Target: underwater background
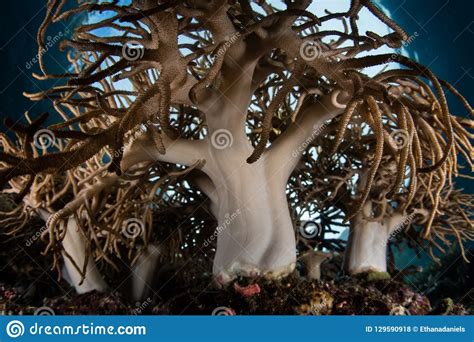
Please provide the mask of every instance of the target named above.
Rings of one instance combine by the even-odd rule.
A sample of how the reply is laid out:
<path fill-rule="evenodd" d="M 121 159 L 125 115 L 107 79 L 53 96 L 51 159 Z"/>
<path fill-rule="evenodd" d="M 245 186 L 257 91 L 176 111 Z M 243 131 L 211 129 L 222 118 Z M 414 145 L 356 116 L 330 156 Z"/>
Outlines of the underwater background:
<path fill-rule="evenodd" d="M 470 102 L 474 102 L 474 73 L 472 57 L 474 46 L 474 1 L 454 0 L 432 0 L 428 2 L 420 0 L 381 0 L 377 1 L 396 22 L 400 24 L 413 39 L 404 50 L 413 58 L 432 69 L 437 75 L 453 84 Z M 23 91 L 32 92 L 46 87 L 45 83 L 32 78 L 31 73 L 39 71 L 38 65 L 32 61 L 37 53 L 36 32 L 44 17 L 45 5 L 46 1 L 25 0 L 2 2 L 2 28 L 0 32 L 0 62 L 2 67 L 0 81 L 0 116 L 18 117 L 28 110 L 35 114 L 50 110 L 48 103 L 32 103 L 22 96 Z M 58 44 L 48 51 L 48 67 L 59 73 L 69 66 L 65 54 L 60 53 Z M 348 2 L 343 0 L 315 1 L 315 6 L 325 6 L 332 2 Z M 455 100 L 450 103 L 451 110 L 460 111 L 464 110 Z M 68 35 L 68 28 L 64 26 L 56 28 L 64 36 Z M 57 38 L 51 33 L 53 41 Z M 70 23 L 72 28 L 76 23 Z"/>
<path fill-rule="evenodd" d="M 377 2 L 391 18 L 401 25 L 411 38 L 408 44 L 403 49 L 402 53 L 406 54 L 427 66 L 438 76 L 454 85 L 467 99 L 470 103 L 474 103 L 474 66 L 472 54 L 474 50 L 474 1 L 452 0 L 433 0 L 429 1 L 415 0 L 385 0 Z M 51 87 L 56 81 L 40 81 L 31 76 L 31 72 L 40 72 L 35 57 L 37 53 L 36 32 L 44 17 L 46 1 L 25 0 L 23 1 L 2 1 L 2 21 L 0 33 L 0 63 L 1 67 L 0 88 L 0 129 L 3 130 L 3 118 L 10 117 L 16 121 L 27 111 L 34 117 L 44 112 L 51 112 L 50 102 L 31 102 L 21 95 L 24 91 L 35 92 Z M 465 264 L 458 253 L 448 254 L 441 258 L 441 265 L 435 263 L 422 249 L 414 250 L 403 248 L 393 250 L 397 268 L 402 269 L 411 265 L 422 266 L 423 272 L 405 277 L 405 281 L 433 296 L 442 293 L 446 297 L 460 287 L 468 289 L 473 287 L 474 270 L 470 264 Z M 53 47 L 48 51 L 47 66 L 50 71 L 60 74 L 69 68 L 65 53 L 59 52 L 59 41 L 71 33 L 67 26 L 55 26 L 56 32 L 48 32 Z M 451 111 L 458 113 L 465 113 L 465 109 L 448 93 L 448 99 Z M 472 182 L 461 179 L 456 184 L 467 192 L 474 192 Z M 315 6 L 330 6 L 330 2 L 337 2 L 341 0 L 315 1 Z M 470 254 L 472 260 L 474 247 L 471 243 Z M 72 28 L 80 22 L 70 23 Z M 374 17 L 374 26 L 379 24 Z"/>

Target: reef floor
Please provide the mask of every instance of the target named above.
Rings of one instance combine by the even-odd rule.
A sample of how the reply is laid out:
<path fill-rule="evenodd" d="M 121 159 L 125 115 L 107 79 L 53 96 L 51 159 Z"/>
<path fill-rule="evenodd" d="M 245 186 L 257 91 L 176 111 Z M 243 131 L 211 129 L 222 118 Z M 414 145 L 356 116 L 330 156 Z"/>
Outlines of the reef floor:
<path fill-rule="evenodd" d="M 469 275 L 470 271 L 463 270 L 461 277 L 454 273 L 449 275 L 450 285 L 442 288 L 429 298 L 414 286 L 404 282 L 401 276 L 390 277 L 387 273 L 373 273 L 350 277 L 341 273 L 342 257 L 334 258 L 322 265 L 322 280 L 309 280 L 295 272 L 282 280 L 252 279 L 238 279 L 224 288 L 217 289 L 210 273 L 212 258 L 192 257 L 178 263 L 162 261 L 163 267 L 156 275 L 148 294 L 139 302 L 125 296 L 130 293 L 130 271 L 124 262 L 119 272 L 103 271 L 109 284 L 124 284 L 108 293 L 90 293 L 79 295 L 64 280 L 58 281 L 58 274 L 51 270 L 52 257 L 41 255 L 43 248 L 40 243 L 25 244 L 25 236 L 2 238 L 0 248 L 0 314 L 7 315 L 17 314 L 94 315 L 140 315 L 144 314 L 169 315 L 361 315 L 418 315 L 437 314 L 460 315 L 474 313 L 474 292 L 471 284 L 463 284 L 463 291 L 452 282 L 461 283 L 460 279 L 472 280 Z M 464 296 L 461 304 L 456 303 L 456 292 L 472 294 Z M 32 231 L 38 231 L 41 226 L 32 226 Z M 466 286 L 471 288 L 470 292 L 466 291 Z M 33 236 L 25 233 L 27 237 Z"/>
<path fill-rule="evenodd" d="M 367 274 L 356 277 L 345 277 L 335 281 L 311 281 L 294 274 L 286 278 L 276 281 L 261 279 L 240 279 L 222 290 L 213 286 L 210 277 L 203 277 L 199 280 L 195 279 L 185 287 L 183 282 L 179 283 L 179 276 L 169 280 L 168 285 L 161 291 L 139 302 L 132 302 L 117 292 L 105 294 L 95 292 L 79 295 L 72 290 L 62 295 L 41 295 L 41 289 L 0 283 L 0 313 L 5 314 L 28 314 L 85 315 L 93 314 L 106 315 L 143 315 L 147 314 L 166 315 L 342 315 L 416 315 L 439 314 L 463 315 L 469 313 L 462 305 L 453 303 L 448 297 L 434 308 L 427 297 L 413 290 L 405 284 L 386 277 L 382 274 Z"/>

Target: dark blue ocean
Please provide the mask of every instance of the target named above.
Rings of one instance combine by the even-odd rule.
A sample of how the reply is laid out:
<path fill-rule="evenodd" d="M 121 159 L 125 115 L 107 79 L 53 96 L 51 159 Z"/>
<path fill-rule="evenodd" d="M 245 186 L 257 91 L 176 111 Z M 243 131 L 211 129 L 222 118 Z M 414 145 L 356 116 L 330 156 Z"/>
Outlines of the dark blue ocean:
<path fill-rule="evenodd" d="M 411 56 L 416 56 L 420 62 L 430 67 L 436 74 L 454 84 L 474 104 L 474 64 L 472 55 L 474 50 L 474 1 L 466 0 L 378 0 L 390 13 L 393 18 L 411 35 L 418 35 L 408 47 Z M 3 1 L 1 9 L 0 54 L 1 75 L 0 80 L 0 115 L 15 117 L 30 109 L 33 114 L 49 110 L 48 103 L 32 104 L 21 95 L 23 91 L 35 92 L 45 85 L 31 77 L 31 71 L 39 71 L 36 63 L 29 70 L 27 66 L 37 52 L 35 39 L 37 30 L 44 16 L 44 1 L 34 0 Z M 64 55 L 58 52 L 56 46 L 50 52 L 51 59 L 48 63 L 49 69 L 59 72 L 68 66 Z M 454 110 L 462 110 L 455 101 L 452 101 Z M 60 25 L 55 27 L 58 31 L 66 29 Z M 329 1 L 321 1 L 322 6 L 327 6 Z"/>

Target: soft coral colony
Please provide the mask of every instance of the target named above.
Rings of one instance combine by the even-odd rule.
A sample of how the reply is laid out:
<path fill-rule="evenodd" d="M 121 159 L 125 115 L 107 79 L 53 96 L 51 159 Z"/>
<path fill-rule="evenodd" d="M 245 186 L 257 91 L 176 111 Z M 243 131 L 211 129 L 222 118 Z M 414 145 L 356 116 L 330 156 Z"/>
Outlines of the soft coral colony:
<path fill-rule="evenodd" d="M 26 94 L 32 101 L 49 100 L 62 121 L 44 128 L 47 114 L 32 120 L 28 114 L 26 126 L 7 121 L 8 129 L 16 133 L 17 139 L 2 135 L 0 180 L 5 192 L 15 194 L 19 207 L 4 215 L 3 228 L 11 232 L 20 231 L 31 214 L 44 218 L 47 228 L 42 236 L 57 268 L 63 263 L 78 292 L 107 288 L 95 264 L 105 263 L 114 267 L 116 258 L 130 259 L 132 263 L 147 255 L 165 251 L 174 258 L 187 256 L 181 240 L 156 239 L 155 212 L 171 203 L 183 203 L 203 192 L 210 210 L 220 226 L 209 243 L 215 248 L 213 273 L 217 282 L 224 285 L 239 276 L 279 278 L 293 272 L 301 249 L 299 231 L 302 211 L 311 217 L 325 211 L 336 226 L 348 222 L 350 232 L 345 261 L 347 272 L 387 271 L 387 244 L 394 232 L 405 231 L 415 239 L 428 241 L 429 249 L 473 239 L 472 197 L 455 189 L 453 178 L 461 175 L 460 160 L 465 160 L 472 170 L 472 107 L 451 84 L 436 77 L 427 67 L 399 54 L 377 54 L 379 47 L 398 48 L 410 37 L 369 0 L 352 1 L 345 12 L 330 12 L 318 17 L 307 9 L 312 1 L 284 1 L 284 10 L 264 1 L 167 1 L 133 0 L 128 6 L 115 1 L 93 4 L 80 2 L 68 10 L 64 0 L 48 0 L 46 17 L 37 34 L 40 52 L 44 48 L 49 26 L 88 13 L 104 13 L 101 19 L 77 27 L 71 37 L 60 44 L 73 67 L 67 74 L 50 74 L 40 53 L 40 74 L 33 74 L 37 80 L 54 80 L 60 84 L 40 93 Z M 392 32 L 385 35 L 359 31 L 359 14 L 364 11 L 385 24 Z M 445 90 L 453 94 L 469 113 L 453 114 L 448 107 Z M 40 129 L 54 136 L 54 147 L 47 150 L 35 143 Z M 124 234 L 123 227 L 131 222 L 139 226 L 139 234 Z M 368 67 L 389 65 L 373 77 L 364 72 Z M 306 243 L 306 257 L 324 244 Z M 314 254 L 315 266 L 325 258 Z M 193 215 L 183 213 L 183 222 Z M 328 25 L 342 29 L 324 29 Z"/>

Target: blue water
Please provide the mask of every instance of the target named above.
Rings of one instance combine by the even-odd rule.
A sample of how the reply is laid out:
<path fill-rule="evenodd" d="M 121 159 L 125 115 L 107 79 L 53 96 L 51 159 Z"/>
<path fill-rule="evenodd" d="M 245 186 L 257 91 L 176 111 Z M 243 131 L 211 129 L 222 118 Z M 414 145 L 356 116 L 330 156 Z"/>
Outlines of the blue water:
<path fill-rule="evenodd" d="M 390 12 L 392 17 L 412 36 L 417 31 L 418 37 L 407 47 L 411 57 L 416 56 L 420 62 L 430 67 L 435 73 L 453 84 L 474 104 L 474 73 L 472 55 L 474 44 L 474 1 L 448 0 L 433 0 L 428 2 L 420 0 L 381 0 L 380 3 Z M 24 111 L 29 110 L 35 115 L 50 109 L 48 103 L 31 103 L 22 96 L 23 91 L 35 92 L 54 82 L 39 82 L 31 77 L 31 71 L 39 71 L 36 63 L 30 70 L 26 67 L 37 52 L 35 39 L 37 30 L 44 16 L 44 1 L 32 0 L 2 2 L 0 40 L 0 65 L 1 69 L 0 86 L 0 116 L 19 117 Z M 68 66 L 65 56 L 55 46 L 51 51 L 47 64 L 50 71 L 59 73 L 66 70 Z M 53 27 L 49 36 L 54 36 L 55 32 L 64 30 L 65 26 L 58 24 Z M 456 101 L 452 101 L 451 106 L 456 111 L 463 111 Z M 328 1 L 314 2 L 327 7 Z"/>
<path fill-rule="evenodd" d="M 410 55 L 416 55 L 419 62 L 430 67 L 437 75 L 453 84 L 464 94 L 470 102 L 474 102 L 474 72 L 472 56 L 474 45 L 474 1 L 442 0 L 423 1 L 419 0 L 410 0 L 394 1 L 381 1 L 390 11 L 393 19 L 403 27 L 410 36 L 416 31 L 419 35 L 409 46 Z M 454 109 L 461 108 L 454 105 Z"/>

